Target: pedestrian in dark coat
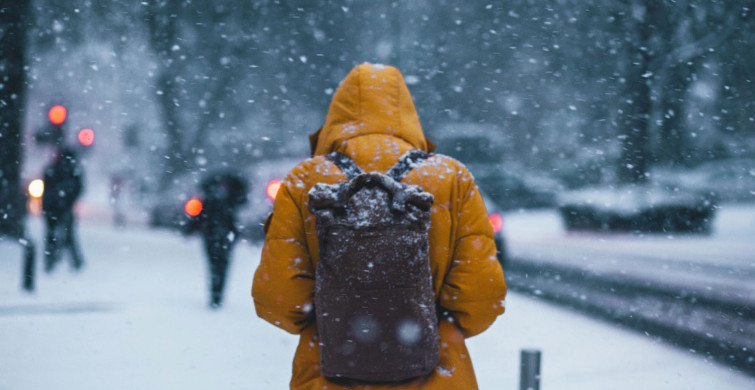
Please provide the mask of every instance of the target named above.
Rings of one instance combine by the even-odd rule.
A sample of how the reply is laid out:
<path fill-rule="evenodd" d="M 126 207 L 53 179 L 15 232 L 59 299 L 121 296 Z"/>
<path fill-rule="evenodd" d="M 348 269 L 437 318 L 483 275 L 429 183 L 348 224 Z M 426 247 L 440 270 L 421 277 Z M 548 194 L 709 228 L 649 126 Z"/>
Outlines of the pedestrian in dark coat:
<path fill-rule="evenodd" d="M 73 208 L 75 203 L 82 193 L 83 185 L 83 173 L 75 152 L 68 148 L 60 148 L 55 154 L 52 161 L 45 169 L 43 178 L 45 187 L 42 203 L 42 210 L 46 221 L 47 231 L 45 242 L 45 271 L 51 272 L 59 260 L 61 252 L 68 250 L 74 269 L 80 270 L 84 262 L 77 242 L 75 228 L 75 219 Z"/>
<path fill-rule="evenodd" d="M 210 307 L 217 308 L 222 305 L 224 288 L 230 259 L 230 253 L 238 235 L 235 215 L 239 207 L 246 203 L 247 188 L 245 183 L 237 174 L 224 172 L 212 174 L 203 180 L 200 186 L 202 195 L 202 212 L 191 220 L 189 224 L 189 231 L 199 231 L 203 237 L 204 244 L 209 266 L 210 276 Z"/>

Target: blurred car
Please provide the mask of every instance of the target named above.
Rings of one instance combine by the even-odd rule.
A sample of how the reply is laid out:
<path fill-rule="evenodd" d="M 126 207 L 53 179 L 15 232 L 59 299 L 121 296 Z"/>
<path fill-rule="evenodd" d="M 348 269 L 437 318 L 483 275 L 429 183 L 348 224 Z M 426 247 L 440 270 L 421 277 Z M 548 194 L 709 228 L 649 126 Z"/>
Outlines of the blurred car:
<path fill-rule="evenodd" d="M 551 207 L 556 206 L 556 194 L 565 188 L 557 180 L 535 172 L 531 172 L 504 164 L 502 154 L 506 143 L 500 129 L 492 125 L 484 124 L 463 123 L 442 125 L 432 133 L 432 140 L 437 146 L 437 152 L 450 156 L 464 163 L 473 175 L 478 186 L 487 193 L 499 208 L 508 210 L 522 208 Z"/>
<path fill-rule="evenodd" d="M 530 208 L 553 207 L 557 204 L 557 197 L 559 193 L 565 190 L 565 186 L 555 179 L 536 172 L 528 172 L 524 170 L 515 170 L 505 167 L 501 173 L 500 180 L 496 185 L 500 186 L 499 191 L 503 193 L 502 198 L 505 203 L 505 208 L 510 209 Z"/>
<path fill-rule="evenodd" d="M 184 211 L 184 206 L 189 199 L 199 196 L 199 182 L 201 178 L 194 175 L 185 175 L 176 178 L 172 181 L 171 186 L 159 193 L 148 194 L 146 201 L 148 212 L 148 223 L 150 227 L 159 228 L 175 229 L 180 230 L 188 221 L 187 216 Z"/>
<path fill-rule="evenodd" d="M 727 159 L 707 162 L 690 169 L 657 169 L 651 172 L 651 180 L 673 191 L 685 190 L 711 197 L 721 202 L 755 202 L 755 159 L 739 158 L 737 159 Z"/>
<path fill-rule="evenodd" d="M 567 230 L 575 230 L 614 232 L 657 233 L 667 233 L 674 232 L 710 234 L 716 211 L 716 203 L 702 194 L 684 191 L 675 191 L 653 184 L 610 186 L 585 188 L 564 193 L 560 198 L 559 210 Z"/>
<path fill-rule="evenodd" d="M 249 164 L 237 173 L 247 180 L 247 204 L 238 209 L 237 220 L 239 232 L 242 237 L 252 241 L 258 241 L 264 239 L 262 227 L 267 216 L 272 210 L 273 199 L 269 194 L 275 194 L 272 190 L 288 171 L 301 161 L 301 158 L 276 158 L 278 159 L 262 160 Z M 193 173 L 173 179 L 170 187 L 158 194 L 154 195 L 148 200 L 149 220 L 149 226 L 156 228 L 165 228 L 181 231 L 190 219 L 185 209 L 187 202 L 194 198 L 201 198 L 199 185 L 205 174 Z"/>
<path fill-rule="evenodd" d="M 505 267 L 507 260 L 507 249 L 503 231 L 504 225 L 503 212 L 481 189 L 480 191 L 485 203 L 488 215 L 488 219 L 490 222 L 493 229 L 496 248 L 496 256 L 502 267 Z"/>
<path fill-rule="evenodd" d="M 250 192 L 248 198 L 248 207 L 241 210 L 238 218 L 241 224 L 242 236 L 256 242 L 264 240 L 263 227 L 266 219 L 273 209 L 273 203 L 281 182 L 289 171 L 305 159 L 302 158 L 285 157 L 274 159 L 262 160 L 256 163 L 249 173 L 250 183 Z"/>

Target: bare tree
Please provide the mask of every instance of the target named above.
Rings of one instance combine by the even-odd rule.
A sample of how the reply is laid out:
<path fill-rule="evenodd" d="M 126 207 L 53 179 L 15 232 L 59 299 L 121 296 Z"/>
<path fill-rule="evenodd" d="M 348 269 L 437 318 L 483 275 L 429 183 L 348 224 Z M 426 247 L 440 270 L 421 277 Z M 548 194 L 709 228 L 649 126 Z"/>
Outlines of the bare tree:
<path fill-rule="evenodd" d="M 742 30 L 753 9 L 737 3 L 721 3 L 697 4 L 691 1 L 663 2 L 648 0 L 632 0 L 623 12 L 628 60 L 625 67 L 626 90 L 622 107 L 621 135 L 623 146 L 619 167 L 619 179 L 627 184 L 646 181 L 648 167 L 654 163 L 673 165 L 690 165 L 694 163 L 687 113 L 691 86 L 704 61 L 712 59 L 722 61 L 737 48 L 727 47 L 727 41 Z M 658 141 L 656 148 L 652 147 L 651 136 L 656 132 Z M 658 124 L 651 122 L 652 118 L 657 118 Z"/>
<path fill-rule="evenodd" d="M 179 88 L 177 84 L 180 83 L 179 58 L 176 48 L 180 48 L 177 41 L 177 28 L 181 0 L 164 0 L 150 4 L 145 16 L 149 32 L 149 41 L 158 58 L 159 66 L 155 86 L 162 117 L 162 126 L 166 134 L 167 142 L 165 157 L 166 162 L 163 168 L 163 178 L 160 182 L 163 187 L 168 186 L 173 175 L 178 172 L 183 172 L 185 157 L 183 153 L 180 118 L 178 114 L 179 98 Z"/>

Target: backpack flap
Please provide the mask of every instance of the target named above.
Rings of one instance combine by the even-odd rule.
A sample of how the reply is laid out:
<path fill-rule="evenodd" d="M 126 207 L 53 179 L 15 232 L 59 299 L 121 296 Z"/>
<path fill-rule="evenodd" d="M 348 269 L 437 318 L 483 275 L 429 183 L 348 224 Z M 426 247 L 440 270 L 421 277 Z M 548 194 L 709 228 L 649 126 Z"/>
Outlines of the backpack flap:
<path fill-rule="evenodd" d="M 385 175 L 373 172 L 360 174 L 348 182 L 333 185 L 320 183 L 316 184 L 310 192 L 309 205 L 310 211 L 317 216 L 325 217 L 334 213 L 340 215 L 345 214 L 349 203 L 354 196 L 363 189 L 368 190 L 360 198 L 372 196 L 382 197 L 373 189 L 379 189 L 387 196 L 389 209 L 394 217 L 383 216 L 381 224 L 399 223 L 403 220 L 420 224 L 425 223 L 429 229 L 429 212 L 434 200 L 433 195 L 424 191 L 418 186 L 402 184 Z M 377 197 L 353 208 L 368 209 L 379 214 L 385 210 Z M 351 213 L 351 223 L 356 218 L 363 218 L 364 216 Z M 378 223 L 373 220 L 372 224 Z"/>

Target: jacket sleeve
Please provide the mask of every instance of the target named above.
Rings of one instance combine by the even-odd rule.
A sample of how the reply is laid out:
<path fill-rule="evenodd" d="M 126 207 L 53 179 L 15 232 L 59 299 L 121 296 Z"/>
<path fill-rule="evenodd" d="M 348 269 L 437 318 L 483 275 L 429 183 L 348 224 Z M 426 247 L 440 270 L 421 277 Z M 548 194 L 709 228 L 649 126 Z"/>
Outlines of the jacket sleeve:
<path fill-rule="evenodd" d="M 492 230 L 483 200 L 471 176 L 466 169 L 462 169 L 458 186 L 456 210 L 452 210 L 452 218 L 456 218 L 455 231 L 456 242 L 453 244 L 451 264 L 442 285 L 439 297 L 441 307 L 446 309 L 466 337 L 471 337 L 487 329 L 505 309 L 506 286 L 502 268 L 496 257 L 496 248 Z"/>
<path fill-rule="evenodd" d="M 284 180 L 274 204 L 273 214 L 266 236 L 262 252 L 260 264 L 255 272 L 252 289 L 252 295 L 258 316 L 275 325 L 291 333 L 298 334 L 314 319 L 313 301 L 314 291 L 314 269 L 310 260 L 306 244 L 300 198 L 303 185 L 293 173 Z"/>

